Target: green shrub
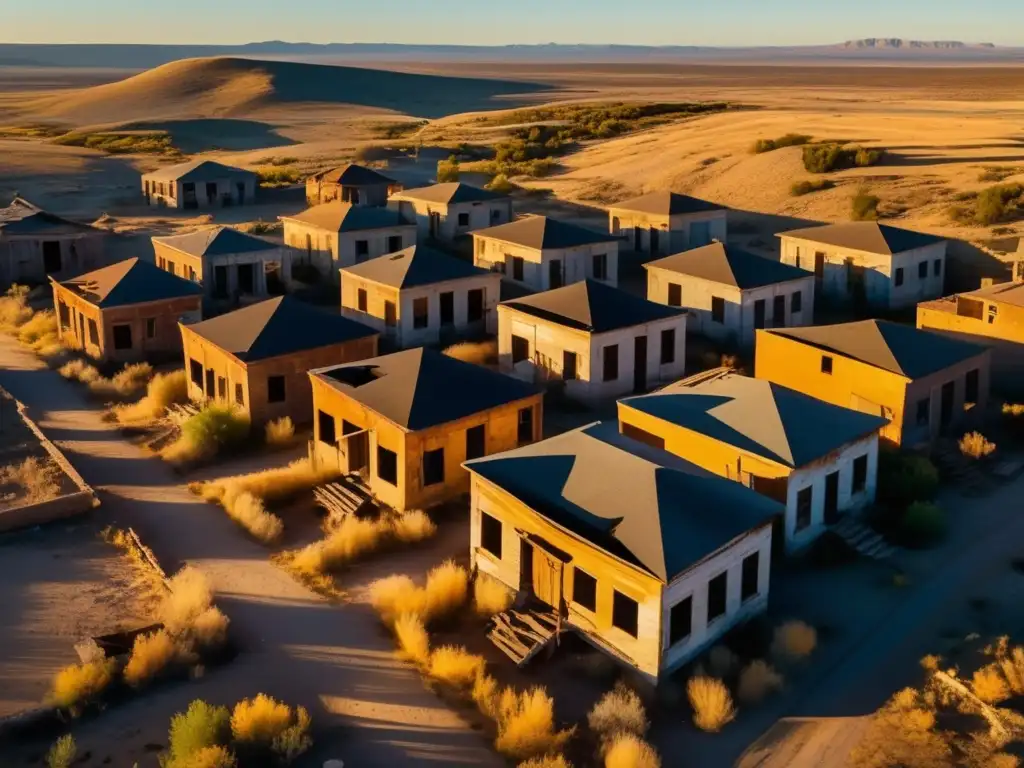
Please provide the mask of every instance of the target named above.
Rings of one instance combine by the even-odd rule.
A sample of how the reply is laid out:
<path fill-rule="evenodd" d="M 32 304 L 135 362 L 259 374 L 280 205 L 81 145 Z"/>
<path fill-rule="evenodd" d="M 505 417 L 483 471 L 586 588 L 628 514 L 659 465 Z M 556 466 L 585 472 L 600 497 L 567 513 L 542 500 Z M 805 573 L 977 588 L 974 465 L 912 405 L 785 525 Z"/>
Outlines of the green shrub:
<path fill-rule="evenodd" d="M 854 165 L 858 167 L 868 167 L 876 165 L 884 158 L 885 151 L 881 149 L 877 149 L 857 148 L 854 158 Z"/>
<path fill-rule="evenodd" d="M 287 186 L 298 183 L 302 180 L 302 175 L 298 169 L 291 167 L 267 166 L 269 167 L 257 167 L 256 172 L 260 186 L 269 188 Z"/>
<path fill-rule="evenodd" d="M 179 154 L 179 150 L 173 146 L 170 136 L 163 133 L 91 132 L 71 132 L 52 140 L 54 144 L 90 148 L 114 154 Z"/>
<path fill-rule="evenodd" d="M 881 200 L 875 195 L 871 194 L 865 189 L 860 189 L 854 196 L 851 201 L 851 216 L 854 221 L 873 221 L 878 219 L 878 213 L 877 208 Z"/>
<path fill-rule="evenodd" d="M 905 544 L 912 546 L 926 547 L 937 542 L 944 536 L 946 529 L 946 516 L 942 509 L 936 505 L 929 502 L 919 501 L 910 505 L 905 512 L 901 520 L 901 531 Z"/>
<path fill-rule="evenodd" d="M 761 139 L 755 142 L 752 148 L 753 153 L 758 154 L 767 152 L 786 147 L 804 145 L 808 144 L 813 137 L 804 134 L 788 133 L 783 136 L 776 139 Z"/>
<path fill-rule="evenodd" d="M 77 748 L 75 740 L 72 735 L 68 734 L 59 738 L 51 747 L 46 756 L 46 764 L 47 768 L 70 768 L 75 761 L 77 754 Z"/>
<path fill-rule="evenodd" d="M 1019 214 L 1021 198 L 1024 193 L 1024 185 L 1017 183 L 997 185 L 984 190 L 979 194 L 975 203 L 974 222 L 986 226 L 1013 219 Z"/>
<path fill-rule="evenodd" d="M 803 163 L 806 170 L 813 173 L 824 173 L 856 167 L 864 167 L 876 165 L 884 158 L 885 151 L 881 149 L 869 149 L 857 147 L 846 148 L 836 143 L 829 143 L 807 146 L 803 150 Z"/>
<path fill-rule="evenodd" d="M 790 191 L 792 196 L 801 196 L 815 192 L 830 189 L 834 187 L 835 183 L 828 179 L 815 179 L 796 182 L 791 186 Z"/>
<path fill-rule="evenodd" d="M 902 509 L 917 501 L 929 501 L 934 498 L 939 486 L 939 473 L 933 463 L 926 457 L 892 451 L 881 451 L 879 455 L 878 496 L 881 501 Z"/>
<path fill-rule="evenodd" d="M 493 178 L 491 180 L 486 186 L 487 189 L 502 194 L 509 194 L 517 187 L 510 182 L 508 178 L 504 173 L 500 173 Z"/>
<path fill-rule="evenodd" d="M 201 700 L 195 700 L 189 706 L 187 711 L 173 716 L 170 723 L 168 750 L 161 760 L 162 768 L 192 768 L 194 755 L 205 749 L 223 745 L 228 740 L 230 716 L 226 706 L 212 706 Z"/>
<path fill-rule="evenodd" d="M 207 403 L 201 410 L 182 424 L 180 437 L 161 450 L 161 457 L 172 463 L 182 464 L 211 458 L 223 450 L 237 446 L 249 436 L 250 424 L 248 417 L 245 413 L 231 406 Z"/>
<path fill-rule="evenodd" d="M 460 167 L 458 158 L 453 155 L 446 160 L 438 162 L 437 169 L 437 179 L 438 183 L 455 182 L 459 181 L 460 175 Z"/>

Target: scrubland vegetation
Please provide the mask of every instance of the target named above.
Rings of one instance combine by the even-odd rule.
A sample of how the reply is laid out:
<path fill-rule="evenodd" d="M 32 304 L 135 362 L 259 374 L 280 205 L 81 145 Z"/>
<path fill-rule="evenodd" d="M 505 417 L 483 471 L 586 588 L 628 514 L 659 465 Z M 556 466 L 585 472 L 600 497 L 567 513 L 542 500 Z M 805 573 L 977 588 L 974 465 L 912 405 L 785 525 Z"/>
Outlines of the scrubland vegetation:
<path fill-rule="evenodd" d="M 978 182 L 1001 182 L 1007 178 L 1018 174 L 1022 172 L 1022 168 L 1010 166 L 988 166 L 977 177 Z"/>
<path fill-rule="evenodd" d="M 21 491 L 18 503 L 33 504 L 51 500 L 61 495 L 61 484 L 63 472 L 59 466 L 49 458 L 29 457 L 17 463 L 0 467 L 0 486 L 15 486 Z"/>
<path fill-rule="evenodd" d="M 734 719 L 736 712 L 730 692 L 722 680 L 705 676 L 694 676 L 687 682 L 687 695 L 693 711 L 693 722 L 699 729 L 710 732 L 717 732 Z"/>
<path fill-rule="evenodd" d="M 804 166 L 807 171 L 813 173 L 825 173 L 857 167 L 867 167 L 879 164 L 885 156 L 885 149 L 870 149 L 859 147 L 845 147 L 837 142 L 804 146 L 802 158 Z"/>
<path fill-rule="evenodd" d="M 303 181 L 303 174 L 296 168 L 288 166 L 271 165 L 273 166 L 260 166 L 255 169 L 258 179 L 259 186 L 270 188 L 289 186 Z"/>
<path fill-rule="evenodd" d="M 1024 185 L 1017 183 L 994 185 L 976 194 L 965 195 L 961 205 L 955 205 L 949 209 L 949 215 L 955 222 L 988 226 L 1004 222 L 1013 221 L 1021 217 L 1024 204 Z"/>
<path fill-rule="evenodd" d="M 13 336 L 44 358 L 54 358 L 66 351 L 67 347 L 59 338 L 56 316 L 52 310 L 35 311 L 28 304 L 29 287 L 13 284 L 0 300 L 0 331 Z"/>
<path fill-rule="evenodd" d="M 177 439 L 160 450 L 160 456 L 171 464 L 182 466 L 210 460 L 226 450 L 239 447 L 248 437 L 250 430 L 250 422 L 246 413 L 232 406 L 208 402 L 203 405 L 198 412 L 186 420 L 181 426 L 181 433 Z"/>
<path fill-rule="evenodd" d="M 860 188 L 851 199 L 851 218 L 855 221 L 873 221 L 879 219 L 878 208 L 881 201 L 879 197 L 871 193 L 865 188 Z"/>
<path fill-rule="evenodd" d="M 933 545 L 942 538 L 946 529 L 946 519 L 944 511 L 932 502 L 938 490 L 939 474 L 934 464 L 926 457 L 913 454 L 886 450 L 879 453 L 878 500 L 881 506 L 875 516 L 874 524 L 885 534 L 907 547 L 925 547 Z"/>
<path fill-rule="evenodd" d="M 977 460 L 987 457 L 996 451 L 996 444 L 988 440 L 984 435 L 977 431 L 964 434 L 959 442 L 959 448 L 962 454 L 969 458 Z"/>
<path fill-rule="evenodd" d="M 835 183 L 828 179 L 813 179 L 796 182 L 791 186 L 791 196 L 803 196 L 815 192 L 830 189 L 834 187 Z"/>
<path fill-rule="evenodd" d="M 265 426 L 265 441 L 268 445 L 280 447 L 287 447 L 294 443 L 295 435 L 295 429 L 293 421 L 290 417 L 286 416 L 268 422 Z"/>
<path fill-rule="evenodd" d="M 104 377 L 96 367 L 80 359 L 75 359 L 64 364 L 59 370 L 60 375 L 69 380 L 79 382 L 87 386 L 92 394 L 105 399 L 128 398 L 136 395 L 147 386 L 154 374 L 151 365 L 145 362 L 126 365 L 111 378 Z"/>
<path fill-rule="evenodd" d="M 473 587 L 475 612 L 481 617 L 488 618 L 505 611 L 511 606 L 514 596 L 506 586 L 497 580 L 481 572 L 475 580 Z"/>
<path fill-rule="evenodd" d="M 173 145 L 171 137 L 167 133 L 151 132 L 127 132 L 107 131 L 99 132 L 73 131 L 52 139 L 53 144 L 90 148 L 113 154 L 158 154 L 176 156 L 181 154 L 180 150 Z"/>
<path fill-rule="evenodd" d="M 760 139 L 755 142 L 751 148 L 751 152 L 755 154 L 760 154 L 782 148 L 786 147 L 806 145 L 812 141 L 812 136 L 804 134 L 788 133 L 776 139 Z"/>
<path fill-rule="evenodd" d="M 458 182 L 460 177 L 460 164 L 457 156 L 451 156 L 446 160 L 439 161 L 437 165 L 437 179 L 438 183 L 443 183 Z"/>
<path fill-rule="evenodd" d="M 462 361 L 484 366 L 497 364 L 498 349 L 496 340 L 487 340 L 478 342 L 459 342 L 444 349 L 443 353 L 448 356 Z"/>
<path fill-rule="evenodd" d="M 112 411 L 115 420 L 123 426 L 146 426 L 166 416 L 170 406 L 188 401 L 186 373 L 182 370 L 167 373 L 157 373 L 148 382 L 145 396 L 135 403 L 115 406 Z"/>
<path fill-rule="evenodd" d="M 47 768 L 71 768 L 77 757 L 77 746 L 74 738 L 71 734 L 66 734 L 58 739 L 51 747 L 48 751 L 45 760 Z"/>

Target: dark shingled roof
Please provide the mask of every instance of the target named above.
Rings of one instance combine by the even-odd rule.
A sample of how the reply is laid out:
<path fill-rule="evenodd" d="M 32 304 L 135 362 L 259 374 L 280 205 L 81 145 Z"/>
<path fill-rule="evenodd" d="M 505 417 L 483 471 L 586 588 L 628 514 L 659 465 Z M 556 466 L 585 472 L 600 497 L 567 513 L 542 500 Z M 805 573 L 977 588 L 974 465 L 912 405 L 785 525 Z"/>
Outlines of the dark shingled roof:
<path fill-rule="evenodd" d="M 198 284 L 172 274 L 138 258 L 130 258 L 100 269 L 86 273 L 60 283 L 94 305 L 104 308 L 192 296 L 202 295 L 204 289 Z"/>
<path fill-rule="evenodd" d="M 187 162 L 161 168 L 142 175 L 146 178 L 157 180 L 174 181 L 196 181 L 213 180 L 228 177 L 256 177 L 255 173 L 248 170 L 225 165 L 211 160 L 195 159 Z"/>
<path fill-rule="evenodd" d="M 885 320 L 867 320 L 840 324 L 788 329 L 773 329 L 766 332 L 808 343 L 821 349 L 839 354 L 912 379 L 926 376 L 983 353 L 984 347 L 950 338 L 944 335 Z"/>
<path fill-rule="evenodd" d="M 814 274 L 797 267 L 759 256 L 743 250 L 717 242 L 711 244 L 665 257 L 646 263 L 645 268 L 655 267 L 745 290 L 809 277 Z"/>
<path fill-rule="evenodd" d="M 689 196 L 666 191 L 658 191 L 609 205 L 610 209 L 619 209 L 656 215 L 672 215 L 724 210 L 724 206 Z"/>
<path fill-rule="evenodd" d="M 370 186 L 395 184 L 394 180 L 369 168 L 355 164 L 348 164 L 315 174 L 312 179 L 347 186 Z"/>
<path fill-rule="evenodd" d="M 337 314 L 324 311 L 292 297 L 282 295 L 205 321 L 187 326 L 190 330 L 244 362 L 251 362 L 332 345 L 378 334 L 375 330 Z"/>
<path fill-rule="evenodd" d="M 436 250 L 423 246 L 411 246 L 393 254 L 385 255 L 342 269 L 343 275 L 353 275 L 386 285 L 402 289 L 488 274 L 489 272 L 466 261 Z"/>
<path fill-rule="evenodd" d="M 618 434 L 615 423 L 589 425 L 522 448 L 467 462 L 466 468 L 518 499 L 537 513 L 609 553 L 644 570 L 666 583 L 735 539 L 767 523 L 784 509 L 780 504 L 733 481 L 713 475 L 689 463 Z"/>
<path fill-rule="evenodd" d="M 154 242 L 164 244 L 184 253 L 198 257 L 253 252 L 276 249 L 281 247 L 273 243 L 229 227 L 219 226 L 184 234 L 152 238 Z"/>
<path fill-rule="evenodd" d="M 682 381 L 651 394 L 625 398 L 620 401 L 622 405 L 792 468 L 803 467 L 846 445 L 877 431 L 887 424 L 886 419 L 828 403 L 771 382 L 733 374 L 726 375 L 690 385 Z"/>
<path fill-rule="evenodd" d="M 874 222 L 852 222 L 806 228 L 779 233 L 778 237 L 791 237 L 881 255 L 890 256 L 902 252 L 924 247 L 944 241 L 941 237 L 899 228 Z"/>
<path fill-rule="evenodd" d="M 502 305 L 533 316 L 579 330 L 597 333 L 638 325 L 684 314 L 685 310 L 656 303 L 633 295 L 622 290 L 591 279 L 587 279 L 556 289 L 504 302 Z"/>
<path fill-rule="evenodd" d="M 461 182 L 446 182 L 418 188 L 406 189 L 397 195 L 398 197 L 445 204 L 452 204 L 470 202 L 482 202 L 508 198 L 506 195 L 468 185 Z"/>
<path fill-rule="evenodd" d="M 475 231 L 474 235 L 492 238 L 539 250 L 568 248 L 582 245 L 617 242 L 617 238 L 607 233 L 597 231 L 545 216 L 528 216 L 509 223 Z"/>
<path fill-rule="evenodd" d="M 74 231 L 92 231 L 99 233 L 103 231 L 90 225 L 72 221 L 48 212 L 20 197 L 16 197 L 6 208 L 0 208 L 0 231 L 14 235 L 32 234 L 39 232 Z"/>
<path fill-rule="evenodd" d="M 489 369 L 449 357 L 435 350 L 416 348 L 348 364 L 315 370 L 310 374 L 405 429 L 416 431 L 453 421 L 537 394 L 538 390 L 526 383 Z"/>
<path fill-rule="evenodd" d="M 346 232 L 399 227 L 404 226 L 416 226 L 405 222 L 397 211 L 381 208 L 356 206 L 346 203 L 330 202 L 315 206 L 294 215 L 280 216 L 281 220 L 299 222 L 332 232 Z"/>

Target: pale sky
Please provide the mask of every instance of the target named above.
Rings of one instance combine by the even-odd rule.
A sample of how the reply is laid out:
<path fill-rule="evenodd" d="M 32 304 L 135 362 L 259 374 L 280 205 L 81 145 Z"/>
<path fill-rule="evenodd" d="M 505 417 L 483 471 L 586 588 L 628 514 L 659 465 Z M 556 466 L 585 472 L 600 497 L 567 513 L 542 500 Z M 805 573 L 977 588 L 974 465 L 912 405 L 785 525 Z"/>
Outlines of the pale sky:
<path fill-rule="evenodd" d="M 593 43 L 709 45 L 780 45 L 823 44 L 864 37 L 897 37 L 926 40 L 945 39 L 1024 46 L 1024 4 L 1019 0 L 513 0 L 175 0 L 0 0 L 0 41 L 11 43 L 151 43 L 230 44 L 269 40 L 301 42 L 373 42 L 494 45 L 513 43 Z"/>

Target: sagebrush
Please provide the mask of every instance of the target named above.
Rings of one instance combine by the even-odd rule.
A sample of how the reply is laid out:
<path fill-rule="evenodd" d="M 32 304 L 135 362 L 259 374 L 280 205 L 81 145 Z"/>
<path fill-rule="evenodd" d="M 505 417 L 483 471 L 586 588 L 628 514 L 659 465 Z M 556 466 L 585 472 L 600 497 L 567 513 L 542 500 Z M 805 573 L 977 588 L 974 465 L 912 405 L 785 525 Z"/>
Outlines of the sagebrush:
<path fill-rule="evenodd" d="M 693 711 L 693 720 L 695 725 L 702 730 L 710 732 L 717 732 L 734 719 L 736 713 L 732 698 L 726 685 L 719 679 L 703 676 L 697 676 L 690 679 L 687 684 L 687 695 Z"/>

